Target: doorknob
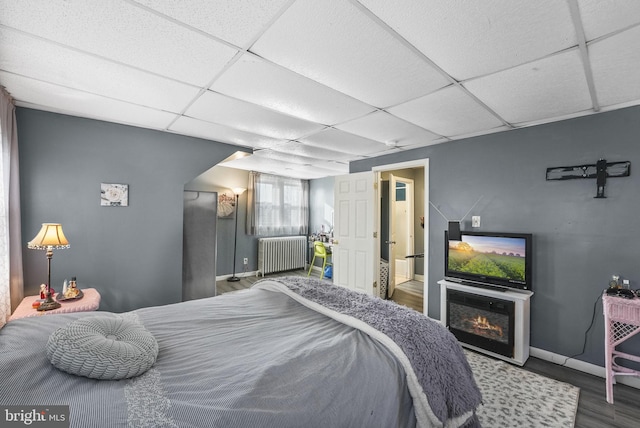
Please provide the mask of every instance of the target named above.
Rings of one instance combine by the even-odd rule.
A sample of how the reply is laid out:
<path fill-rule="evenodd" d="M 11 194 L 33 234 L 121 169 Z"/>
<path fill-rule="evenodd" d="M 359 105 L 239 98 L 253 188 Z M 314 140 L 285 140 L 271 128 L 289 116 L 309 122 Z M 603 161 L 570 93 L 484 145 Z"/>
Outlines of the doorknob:
<path fill-rule="evenodd" d="M 396 241 L 385 241 L 386 244 L 396 244 Z"/>

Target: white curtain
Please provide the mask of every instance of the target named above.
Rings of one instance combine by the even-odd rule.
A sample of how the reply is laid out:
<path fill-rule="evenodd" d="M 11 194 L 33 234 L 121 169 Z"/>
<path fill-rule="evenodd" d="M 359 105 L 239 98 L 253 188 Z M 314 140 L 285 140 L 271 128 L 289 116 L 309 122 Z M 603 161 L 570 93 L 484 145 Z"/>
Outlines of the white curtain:
<path fill-rule="evenodd" d="M 1 173 L 0 178 L 0 329 L 7 321 L 13 308 L 15 308 L 23 298 L 22 250 L 21 241 L 18 160 L 17 129 L 15 115 L 15 106 L 11 97 L 4 88 L 0 87 L 0 135 L 2 148 L 0 158 Z"/>
<path fill-rule="evenodd" d="M 309 205 L 309 181 L 255 172 L 250 172 L 249 178 L 247 206 L 247 233 L 251 235 L 271 236 L 288 235 L 306 235 L 308 231 Z"/>

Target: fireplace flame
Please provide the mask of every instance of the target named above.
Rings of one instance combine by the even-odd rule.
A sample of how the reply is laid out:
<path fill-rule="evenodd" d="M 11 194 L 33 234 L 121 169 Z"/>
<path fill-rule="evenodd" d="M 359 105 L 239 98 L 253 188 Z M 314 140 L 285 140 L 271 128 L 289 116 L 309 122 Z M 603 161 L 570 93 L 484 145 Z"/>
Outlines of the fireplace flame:
<path fill-rule="evenodd" d="M 503 337 L 503 332 L 501 326 L 491 324 L 486 317 L 480 316 L 475 317 L 477 318 L 472 319 L 472 324 L 475 329 L 488 331 L 493 332 L 499 336 L 499 337 Z"/>

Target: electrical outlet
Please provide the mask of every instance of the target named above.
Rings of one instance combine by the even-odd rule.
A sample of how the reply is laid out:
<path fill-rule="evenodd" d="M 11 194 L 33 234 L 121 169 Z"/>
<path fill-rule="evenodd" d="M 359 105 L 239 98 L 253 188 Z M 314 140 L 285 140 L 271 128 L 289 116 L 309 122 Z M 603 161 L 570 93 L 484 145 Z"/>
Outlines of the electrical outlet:
<path fill-rule="evenodd" d="M 244 262 L 243 260 L 244 265 L 248 265 L 248 258 L 244 258 Z"/>
<path fill-rule="evenodd" d="M 472 216 L 472 226 L 473 228 L 477 228 L 480 227 L 481 217 L 479 216 Z"/>

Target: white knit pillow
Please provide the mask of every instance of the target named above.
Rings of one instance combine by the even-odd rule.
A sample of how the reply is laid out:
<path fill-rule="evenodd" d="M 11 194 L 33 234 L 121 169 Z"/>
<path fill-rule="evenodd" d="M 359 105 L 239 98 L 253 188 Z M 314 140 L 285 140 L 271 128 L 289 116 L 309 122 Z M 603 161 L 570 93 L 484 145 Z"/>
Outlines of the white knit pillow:
<path fill-rule="evenodd" d="M 107 316 L 103 315 L 78 319 L 54 331 L 49 338 L 46 349 L 47 356 L 53 365 L 59 369 L 72 374 L 97 379 L 121 379 L 135 377 L 145 372 L 155 363 L 158 352 L 158 344 L 153 335 L 140 323 L 133 319 L 120 316 Z"/>

